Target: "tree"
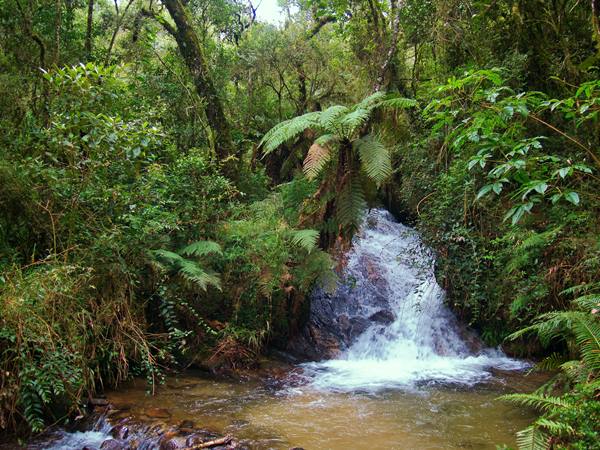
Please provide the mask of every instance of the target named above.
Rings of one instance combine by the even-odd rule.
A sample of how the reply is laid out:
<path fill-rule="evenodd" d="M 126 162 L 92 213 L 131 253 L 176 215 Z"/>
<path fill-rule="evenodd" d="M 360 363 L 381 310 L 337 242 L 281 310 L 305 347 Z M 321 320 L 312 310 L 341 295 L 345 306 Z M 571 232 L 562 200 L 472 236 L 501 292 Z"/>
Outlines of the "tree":
<path fill-rule="evenodd" d="M 207 62 L 199 39 L 184 5 L 181 0 L 162 0 L 176 26 L 172 25 L 163 17 L 151 10 L 143 10 L 144 14 L 155 18 L 172 37 L 176 40 L 179 51 L 192 77 L 197 93 L 206 102 L 205 111 L 208 123 L 214 135 L 212 141 L 217 157 L 222 161 L 226 161 L 234 152 L 234 148 L 229 124 L 224 112 L 223 106 L 213 82 Z"/>
<path fill-rule="evenodd" d="M 318 214 L 325 223 L 326 234 L 347 235 L 356 229 L 366 207 L 365 194 L 367 184 L 375 183 L 377 187 L 381 186 L 392 173 L 390 149 L 376 133 L 368 132 L 370 118 L 376 109 L 388 107 L 397 108 L 406 108 L 416 106 L 416 101 L 404 98 L 387 96 L 381 92 L 376 92 L 355 105 L 348 107 L 340 105 L 332 106 L 323 111 L 311 112 L 283 122 L 271 129 L 260 141 L 266 155 L 284 143 L 298 136 L 308 129 L 319 136 L 309 149 L 303 164 L 304 175 L 310 180 L 320 178 L 320 184 L 314 200 L 322 201 Z M 327 243 L 331 244 L 332 240 L 326 239 Z"/>

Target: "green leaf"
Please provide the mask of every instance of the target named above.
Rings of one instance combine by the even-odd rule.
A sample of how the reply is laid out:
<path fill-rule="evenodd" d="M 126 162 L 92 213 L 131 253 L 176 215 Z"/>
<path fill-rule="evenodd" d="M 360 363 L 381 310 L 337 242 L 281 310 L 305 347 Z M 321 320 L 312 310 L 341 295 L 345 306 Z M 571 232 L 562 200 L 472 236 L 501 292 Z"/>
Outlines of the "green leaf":
<path fill-rule="evenodd" d="M 580 201 L 579 195 L 575 192 L 574 191 L 570 191 L 564 195 L 565 199 L 575 205 L 578 205 Z"/>

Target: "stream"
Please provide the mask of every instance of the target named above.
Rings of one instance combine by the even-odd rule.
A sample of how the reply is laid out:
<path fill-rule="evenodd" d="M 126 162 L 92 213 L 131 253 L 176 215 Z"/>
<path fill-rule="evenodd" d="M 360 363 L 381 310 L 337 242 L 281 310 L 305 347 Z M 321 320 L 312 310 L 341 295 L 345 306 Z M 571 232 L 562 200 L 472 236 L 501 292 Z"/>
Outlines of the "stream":
<path fill-rule="evenodd" d="M 424 245 L 416 231 L 399 223 L 384 209 L 370 210 L 348 256 L 345 272 L 333 293 L 320 290 L 314 293 L 309 322 L 290 350 L 313 360 L 277 370 L 284 373 L 275 380 L 253 379 L 245 382 L 210 378 L 198 373 L 188 372 L 171 378 L 152 396 L 147 395 L 144 380 L 134 380 L 106 396 L 113 408 L 109 416 L 103 415 L 86 431 L 68 433 L 58 430 L 44 442 L 32 443 L 30 447 L 60 449 L 107 448 L 105 440 L 115 435 L 115 424 L 128 424 L 131 432 L 129 448 L 183 448 L 190 444 L 185 429 L 197 427 L 214 432 L 214 436 L 233 435 L 239 442 L 240 448 L 261 449 L 494 449 L 497 444 L 515 445 L 514 433 L 528 425 L 533 416 L 530 412 L 495 399 L 505 393 L 532 391 L 541 384 L 541 380 L 525 375 L 528 363 L 507 357 L 500 349 L 485 348 L 475 334 L 460 325 L 444 302 L 444 292 L 434 277 L 434 254 Z M 145 424 L 146 435 L 137 436 L 133 445 L 131 439 L 135 434 L 132 420 Z M 153 439 L 146 436 L 149 429 L 155 430 Z"/>

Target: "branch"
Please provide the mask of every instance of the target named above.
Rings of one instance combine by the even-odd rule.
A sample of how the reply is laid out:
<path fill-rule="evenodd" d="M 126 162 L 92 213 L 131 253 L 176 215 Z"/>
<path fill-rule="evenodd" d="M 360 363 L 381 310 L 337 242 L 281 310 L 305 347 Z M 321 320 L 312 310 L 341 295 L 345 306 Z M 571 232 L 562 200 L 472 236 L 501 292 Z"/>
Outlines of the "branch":
<path fill-rule="evenodd" d="M 170 34 L 175 37 L 177 33 L 174 27 L 163 17 L 159 14 L 152 10 L 143 9 L 140 11 L 141 15 L 151 18 L 155 20 Z"/>
<path fill-rule="evenodd" d="M 312 38 L 319 33 L 319 32 L 326 24 L 335 22 L 337 20 L 336 16 L 331 15 L 327 15 L 320 18 L 316 23 L 312 29 L 308 34 L 308 39 Z"/>

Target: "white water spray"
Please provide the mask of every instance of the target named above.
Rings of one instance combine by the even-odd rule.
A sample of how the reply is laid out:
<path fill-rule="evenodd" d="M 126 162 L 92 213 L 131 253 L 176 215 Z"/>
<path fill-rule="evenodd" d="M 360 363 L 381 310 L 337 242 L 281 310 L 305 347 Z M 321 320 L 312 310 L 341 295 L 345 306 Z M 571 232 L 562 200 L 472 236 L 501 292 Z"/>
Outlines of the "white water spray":
<path fill-rule="evenodd" d="M 471 385 L 491 377 L 490 369 L 517 370 L 527 367 L 526 363 L 506 357 L 500 350 L 487 348 L 474 349 L 467 344 L 465 334 L 444 302 L 444 290 L 437 284 L 434 273 L 434 257 L 430 249 L 424 246 L 416 231 L 395 221 L 388 211 L 377 209 L 368 214 L 360 232 L 354 240 L 345 275 L 346 280 L 351 280 L 352 287 L 344 298 L 349 304 L 345 308 L 365 317 L 371 317 L 375 314 L 384 314 L 392 317 L 386 325 L 375 320 L 338 359 L 304 364 L 305 372 L 313 378 L 312 385 L 320 389 L 345 391 L 358 390 L 375 390 L 398 387 L 410 387 L 421 383 L 436 382 Z M 382 291 L 385 299 L 383 310 L 381 296 Z M 373 290 L 378 290 L 378 296 L 371 295 Z"/>

